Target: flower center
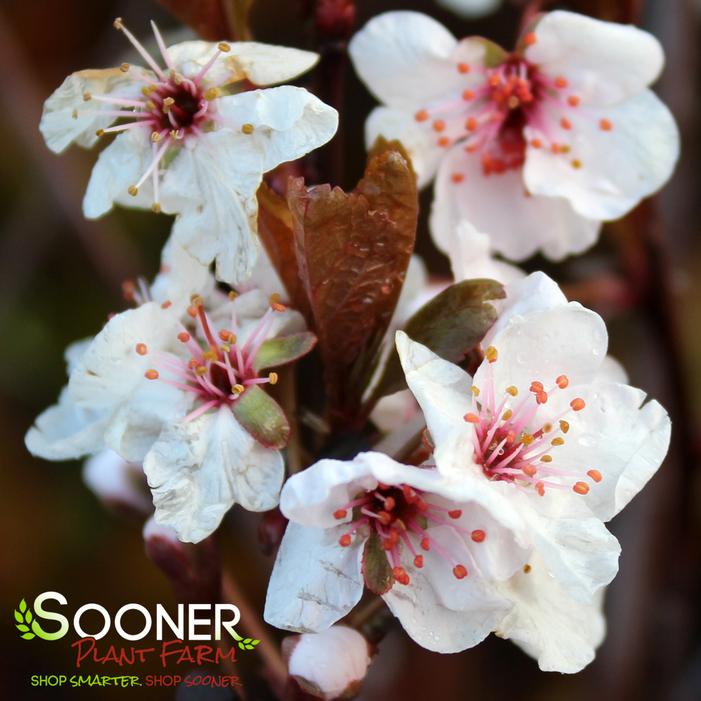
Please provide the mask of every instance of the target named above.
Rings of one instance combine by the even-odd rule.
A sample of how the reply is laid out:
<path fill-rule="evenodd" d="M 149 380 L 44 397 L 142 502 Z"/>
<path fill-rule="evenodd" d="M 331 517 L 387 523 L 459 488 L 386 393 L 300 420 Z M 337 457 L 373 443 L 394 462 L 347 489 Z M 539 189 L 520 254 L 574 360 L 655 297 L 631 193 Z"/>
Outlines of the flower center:
<path fill-rule="evenodd" d="M 489 68 L 462 63 L 456 63 L 457 72 L 465 76 L 465 89 L 417 111 L 414 119 L 434 132 L 437 146 L 447 149 L 457 144 L 468 154 L 479 154 L 484 175 L 498 174 L 521 167 L 525 160 L 527 142 L 523 130 L 528 127 L 539 133 L 527 144 L 535 149 L 547 148 L 552 154 L 569 158 L 571 166 L 576 169 L 583 167 L 581 160 L 571 157 L 571 137 L 581 97 L 570 91 L 568 80 L 562 76 L 551 78 L 518 54 L 512 54 L 501 64 Z M 601 118 L 597 126 L 603 131 L 611 131 L 614 125 L 607 119 Z M 455 184 L 465 181 L 465 173 L 457 171 L 450 176 Z"/>
<path fill-rule="evenodd" d="M 542 497 L 547 489 L 567 489 L 569 485 L 576 494 L 585 495 L 590 491 L 590 485 L 583 479 L 586 468 L 579 471 L 563 469 L 557 465 L 557 449 L 565 444 L 565 436 L 570 430 L 569 418 L 586 407 L 584 400 L 578 397 L 572 398 L 567 409 L 544 420 L 542 414 L 553 392 L 567 390 L 570 381 L 566 375 L 559 375 L 548 390 L 540 380 L 533 380 L 524 396 L 519 398 L 519 389 L 514 386 L 507 387 L 500 398 L 495 390 L 491 369 L 492 364 L 497 361 L 498 353 L 494 347 L 489 347 L 485 354 L 487 361 L 487 378 L 482 388 L 472 386 L 473 410 L 464 416 L 465 421 L 474 425 L 474 456 L 488 479 L 506 481 L 522 489 L 534 489 Z M 601 482 L 602 476 L 598 469 L 590 468 L 585 473 L 593 483 Z"/>
<path fill-rule="evenodd" d="M 160 380 L 187 392 L 195 393 L 199 404 L 182 422 L 189 422 L 213 408 L 233 404 L 250 386 L 269 383 L 274 385 L 278 379 L 277 373 L 271 372 L 263 377 L 259 377 L 254 365 L 256 354 L 267 337 L 273 322 L 273 315 L 285 309 L 275 295 L 271 299 L 271 306 L 261 318 L 243 343 L 239 343 L 237 336 L 237 322 L 235 309 L 232 304 L 230 328 L 216 329 L 205 309 L 202 297 L 194 296 L 187 313 L 193 320 L 193 328 L 181 327 L 176 339 L 187 349 L 189 357 L 183 358 L 167 353 L 155 353 L 158 367 L 147 370 L 144 376 L 150 380 Z M 145 343 L 137 343 L 134 350 L 142 356 L 149 352 Z M 234 299 L 236 294 L 232 292 L 229 298 Z"/>
<path fill-rule="evenodd" d="M 338 540 L 342 547 L 350 546 L 357 531 L 376 533 L 384 550 L 395 581 L 407 586 L 411 579 L 401 561 L 405 550 L 410 556 L 416 568 L 424 568 L 424 552 L 433 551 L 448 563 L 456 579 L 464 579 L 468 574 L 467 566 L 459 561 L 461 556 L 452 553 L 431 534 L 431 526 L 446 526 L 458 534 L 463 542 L 471 541 L 477 543 L 484 542 L 487 532 L 482 529 L 469 530 L 461 526 L 459 521 L 463 513 L 461 509 L 450 509 L 430 501 L 426 494 L 405 484 L 391 486 L 380 483 L 375 489 L 361 494 L 354 500 L 334 511 L 334 519 L 343 520 L 352 512 L 352 520 L 347 523 L 349 529 Z"/>

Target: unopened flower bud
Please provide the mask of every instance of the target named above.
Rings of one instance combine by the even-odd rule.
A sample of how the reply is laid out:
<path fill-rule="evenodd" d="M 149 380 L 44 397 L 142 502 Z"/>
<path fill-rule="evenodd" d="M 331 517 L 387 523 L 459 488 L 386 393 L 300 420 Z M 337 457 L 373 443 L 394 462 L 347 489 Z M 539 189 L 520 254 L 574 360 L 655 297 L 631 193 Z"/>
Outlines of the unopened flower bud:
<path fill-rule="evenodd" d="M 314 697 L 328 701 L 339 698 L 350 698 L 354 696 L 366 674 L 370 661 L 368 643 L 362 635 L 353 629 L 342 625 L 335 625 L 323 632 L 290 636 L 283 641 L 283 653 L 288 662 L 289 673 L 304 692 Z"/>

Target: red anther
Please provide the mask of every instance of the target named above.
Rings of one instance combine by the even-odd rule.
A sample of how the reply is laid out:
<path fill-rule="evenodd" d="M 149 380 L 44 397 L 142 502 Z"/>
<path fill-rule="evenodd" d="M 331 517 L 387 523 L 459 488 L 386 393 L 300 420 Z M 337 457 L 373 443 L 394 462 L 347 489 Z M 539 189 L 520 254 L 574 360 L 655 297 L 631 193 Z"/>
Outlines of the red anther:
<path fill-rule="evenodd" d="M 195 358 L 191 358 L 188 362 L 188 368 L 192 370 L 193 370 L 199 366 L 199 361 Z"/>
<path fill-rule="evenodd" d="M 539 495 L 540 496 L 544 496 L 545 491 L 545 487 L 543 483 L 541 482 L 537 482 L 535 486 L 536 491 Z"/>
<path fill-rule="evenodd" d="M 433 127 L 434 131 L 439 132 L 441 132 L 445 130 L 446 125 L 444 120 L 438 119 L 433 122 Z"/>
<path fill-rule="evenodd" d="M 387 491 L 390 489 L 389 485 L 388 485 L 384 483 L 378 482 L 377 488 L 382 491 Z"/>
<path fill-rule="evenodd" d="M 177 337 L 180 342 L 185 343 L 189 342 L 190 338 L 191 338 L 190 334 L 184 331 L 179 333 Z"/>
<path fill-rule="evenodd" d="M 453 519 L 459 519 L 462 515 L 463 511 L 460 509 L 453 509 L 455 510 L 450 510 L 448 513 L 449 517 Z"/>
<path fill-rule="evenodd" d="M 534 477 L 535 476 L 537 472 L 537 468 L 530 464 L 526 464 L 522 469 L 522 470 L 526 475 L 530 477 Z"/>
<path fill-rule="evenodd" d="M 410 579 L 405 569 L 401 565 L 393 568 L 392 572 L 394 579 L 398 582 L 403 585 L 409 585 Z"/>
<path fill-rule="evenodd" d="M 479 543 L 483 542 L 486 538 L 486 532 L 481 529 L 476 529 L 471 532 L 471 539 L 475 542 Z"/>
<path fill-rule="evenodd" d="M 161 308 L 163 309 L 167 309 L 171 307 L 172 306 L 172 302 L 170 300 L 166 300 L 161 304 Z"/>
<path fill-rule="evenodd" d="M 470 101 L 475 99 L 475 95 L 474 91 L 467 89 L 463 91 L 462 95 L 462 99 L 466 101 Z"/>
<path fill-rule="evenodd" d="M 595 469 L 592 469 L 587 472 L 587 475 L 595 482 L 601 482 L 602 478 L 602 476 L 601 472 Z"/>
<path fill-rule="evenodd" d="M 541 391 L 536 394 L 536 400 L 537 404 L 544 404 L 548 401 L 548 396 L 547 392 L 543 391 Z"/>
<path fill-rule="evenodd" d="M 569 130 L 572 128 L 572 124 L 569 119 L 568 119 L 564 117 L 560 120 L 560 126 L 565 130 Z"/>
<path fill-rule="evenodd" d="M 452 173 L 451 178 L 452 182 L 457 184 L 463 182 L 465 177 L 464 174 L 460 173 Z"/>
<path fill-rule="evenodd" d="M 611 121 L 607 119 L 603 118 L 599 121 L 599 126 L 602 131 L 610 131 L 613 129 L 613 125 Z"/>
<path fill-rule="evenodd" d="M 581 495 L 586 495 L 589 491 L 589 486 L 585 482 L 577 481 L 573 486 L 573 491 Z"/>
<path fill-rule="evenodd" d="M 423 122 L 428 120 L 429 116 L 428 110 L 422 109 L 415 113 L 415 120 L 419 122 Z"/>
<path fill-rule="evenodd" d="M 458 73 L 465 74 L 469 73 L 471 69 L 469 64 L 460 62 L 462 63 L 457 64 Z"/>
<path fill-rule="evenodd" d="M 144 374 L 146 378 L 150 380 L 154 380 L 158 379 L 159 375 L 158 371 L 154 369 L 148 369 Z"/>
<path fill-rule="evenodd" d="M 420 547 L 425 551 L 429 551 L 430 549 L 430 539 L 428 536 L 424 536 L 421 540 L 420 543 Z"/>
<path fill-rule="evenodd" d="M 562 148 L 559 144 L 555 143 L 554 142 L 551 146 L 551 151 L 554 155 L 558 155 L 562 152 Z"/>
<path fill-rule="evenodd" d="M 542 141 L 539 139 L 532 139 L 530 143 L 530 144 L 533 148 L 538 149 L 542 148 Z"/>
<path fill-rule="evenodd" d="M 460 580 L 465 578 L 469 574 L 465 566 L 461 564 L 457 564 L 453 569 L 453 573 L 456 578 Z"/>
<path fill-rule="evenodd" d="M 135 347 L 136 353 L 143 356 L 147 354 L 148 350 L 146 344 L 142 343 L 137 343 Z"/>
<path fill-rule="evenodd" d="M 574 95 L 570 95 L 567 100 L 568 104 L 572 107 L 577 107 L 580 103 L 580 99 L 578 96 Z"/>
<path fill-rule="evenodd" d="M 193 318 L 197 317 L 198 313 L 198 310 L 196 306 L 192 305 L 188 307 L 187 312 L 189 316 Z"/>
<path fill-rule="evenodd" d="M 478 424 L 480 421 L 480 417 L 473 413 L 468 413 L 463 416 L 464 421 L 471 423 Z"/>
<path fill-rule="evenodd" d="M 561 375 L 556 378 L 556 385 L 561 389 L 562 389 L 566 388 L 569 384 L 569 380 L 567 376 L 565 375 Z"/>
<path fill-rule="evenodd" d="M 402 491 L 405 498 L 408 503 L 412 504 L 416 501 L 417 497 L 416 492 L 412 488 L 407 485 L 402 485 Z"/>
<path fill-rule="evenodd" d="M 476 118 L 474 117 L 470 117 L 466 120 L 465 127 L 466 129 L 473 132 L 477 130 L 478 126 L 478 122 Z"/>
<path fill-rule="evenodd" d="M 351 545 L 352 539 L 350 534 L 347 533 L 342 535 L 339 539 L 339 544 L 343 547 L 347 547 Z"/>
<path fill-rule="evenodd" d="M 346 518 L 347 514 L 347 510 L 345 509 L 336 509 L 338 510 L 334 511 L 333 515 L 335 519 L 342 519 Z"/>
<path fill-rule="evenodd" d="M 437 141 L 437 145 L 444 148 L 449 146 L 451 142 L 450 138 L 446 136 L 441 136 Z"/>
<path fill-rule="evenodd" d="M 575 411 L 579 411 L 585 408 L 585 403 L 583 399 L 581 398 L 574 398 L 570 403 L 571 408 Z"/>
<path fill-rule="evenodd" d="M 384 506 L 386 511 L 391 511 L 395 508 L 396 504 L 396 500 L 392 497 L 390 496 L 386 498 Z"/>
<path fill-rule="evenodd" d="M 568 87 L 568 83 L 567 79 L 562 76 L 558 76 L 555 80 L 555 86 L 559 89 L 564 89 Z"/>
<path fill-rule="evenodd" d="M 420 555 L 416 555 L 414 559 L 414 563 L 415 567 L 420 568 L 424 567 L 424 559 L 423 555 L 418 554 Z"/>
<path fill-rule="evenodd" d="M 532 381 L 529 389 L 530 389 L 531 392 L 536 393 L 540 392 L 544 390 L 544 388 L 543 384 L 539 381 Z"/>
<path fill-rule="evenodd" d="M 534 32 L 530 32 L 526 34 L 524 38 L 524 42 L 526 46 L 532 46 L 537 43 L 537 38 L 535 33 Z"/>
<path fill-rule="evenodd" d="M 386 511 L 382 510 L 377 513 L 378 519 L 382 524 L 386 526 L 390 524 L 392 520 L 392 516 Z"/>

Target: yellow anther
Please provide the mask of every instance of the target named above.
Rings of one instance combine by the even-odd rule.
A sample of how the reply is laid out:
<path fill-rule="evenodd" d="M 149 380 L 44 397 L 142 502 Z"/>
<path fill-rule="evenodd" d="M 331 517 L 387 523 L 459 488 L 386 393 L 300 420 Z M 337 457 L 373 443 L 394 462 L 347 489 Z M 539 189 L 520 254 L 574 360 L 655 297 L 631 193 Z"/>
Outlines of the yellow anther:
<path fill-rule="evenodd" d="M 226 42 L 220 42 L 218 45 L 218 50 L 221 52 L 226 53 L 230 51 L 231 50 L 231 46 Z"/>
<path fill-rule="evenodd" d="M 552 462 L 552 456 L 548 455 L 543 455 L 540 459 L 541 462 L 549 463 Z"/>
<path fill-rule="evenodd" d="M 199 307 L 204 305 L 204 301 L 202 296 L 198 294 L 193 294 L 190 299 L 192 304 Z"/>
<path fill-rule="evenodd" d="M 498 353 L 497 349 L 493 346 L 489 346 L 485 352 L 485 357 L 490 363 L 494 363 L 498 357 Z"/>
<path fill-rule="evenodd" d="M 122 30 L 123 28 L 123 21 L 121 17 L 118 17 L 114 19 L 113 23 L 113 27 L 118 30 Z"/>
<path fill-rule="evenodd" d="M 104 129 L 100 128 L 101 129 L 97 129 L 95 133 L 97 137 L 100 137 L 104 135 L 105 131 Z"/>
<path fill-rule="evenodd" d="M 510 409 L 506 410 L 501 418 L 505 421 L 508 421 L 513 415 L 513 411 Z"/>
<path fill-rule="evenodd" d="M 268 376 L 269 382 L 274 385 L 277 384 L 279 378 L 277 373 L 275 372 L 270 372 Z"/>
<path fill-rule="evenodd" d="M 120 66 L 120 71 L 125 73 L 129 71 L 130 67 L 130 64 L 123 62 Z"/>
<path fill-rule="evenodd" d="M 552 431 L 553 427 L 551 423 L 548 422 L 543 425 L 542 430 L 544 433 L 548 433 Z"/>
<path fill-rule="evenodd" d="M 155 213 L 161 213 L 161 206 L 159 202 L 154 202 L 151 206 L 151 210 Z"/>
<path fill-rule="evenodd" d="M 244 123 L 241 128 L 241 131 L 245 134 L 249 135 L 253 133 L 254 131 L 254 125 L 249 123 Z"/>
<path fill-rule="evenodd" d="M 213 361 L 217 359 L 217 355 L 215 351 L 211 349 L 209 349 L 203 353 L 203 357 L 204 359 L 209 361 Z"/>
<path fill-rule="evenodd" d="M 86 101 L 86 102 L 91 100 L 92 98 L 92 97 L 91 93 L 86 91 L 86 92 L 83 93 L 83 100 Z"/>
<path fill-rule="evenodd" d="M 560 446 L 564 444 L 565 442 L 563 438 L 561 437 L 556 437 L 551 441 L 551 445 L 556 446 Z"/>
<path fill-rule="evenodd" d="M 78 117 L 78 113 L 77 109 L 74 109 L 72 112 L 72 117 L 73 119 L 77 119 Z"/>
<path fill-rule="evenodd" d="M 150 138 L 153 143 L 158 143 L 162 138 L 161 134 L 157 131 L 153 131 Z"/>
<path fill-rule="evenodd" d="M 162 108 L 163 112 L 166 113 L 170 110 L 171 106 L 175 104 L 175 100 L 171 97 L 167 97 L 163 99 Z"/>
<path fill-rule="evenodd" d="M 560 428 L 563 433 L 567 433 L 568 432 L 570 427 L 568 422 L 564 420 L 560 420 L 559 423 Z"/>
<path fill-rule="evenodd" d="M 237 394 L 242 394 L 245 390 L 245 389 L 244 385 L 240 384 L 235 384 L 232 388 L 232 393 Z"/>
<path fill-rule="evenodd" d="M 222 344 L 220 347 L 221 352 L 225 353 L 229 353 L 231 350 L 231 346 L 227 344 Z"/>
<path fill-rule="evenodd" d="M 472 394 L 476 397 L 480 395 L 480 389 L 477 387 L 473 385 L 471 388 L 471 390 Z"/>
<path fill-rule="evenodd" d="M 146 108 L 149 110 L 154 110 L 156 107 L 155 103 L 153 101 L 149 100 L 145 103 Z"/>
<path fill-rule="evenodd" d="M 204 98 L 209 101 L 213 100 L 221 96 L 221 90 L 216 87 L 209 87 L 204 93 Z"/>
<path fill-rule="evenodd" d="M 233 290 L 230 290 L 227 295 L 229 300 L 233 301 L 234 300 L 239 296 L 237 292 Z"/>
<path fill-rule="evenodd" d="M 530 434 L 523 434 L 521 437 L 520 441 L 525 445 L 529 445 L 533 442 L 534 438 L 534 436 Z"/>
<path fill-rule="evenodd" d="M 518 395 L 518 388 L 512 385 L 506 388 L 506 392 L 510 395 L 514 397 Z"/>
<path fill-rule="evenodd" d="M 532 568 L 531 565 L 527 564 L 526 563 L 523 567 L 523 571 L 526 575 L 527 574 L 531 571 Z"/>
<path fill-rule="evenodd" d="M 195 368 L 195 373 L 200 376 L 206 375 L 207 371 L 207 370 L 206 366 L 202 365 L 200 365 Z"/>
<path fill-rule="evenodd" d="M 128 189 L 128 194 L 132 196 L 132 197 L 136 197 L 138 194 L 138 189 L 135 185 L 131 185 Z"/>
<path fill-rule="evenodd" d="M 571 161 L 571 166 L 575 169 L 580 169 L 582 166 L 581 160 L 575 159 Z"/>

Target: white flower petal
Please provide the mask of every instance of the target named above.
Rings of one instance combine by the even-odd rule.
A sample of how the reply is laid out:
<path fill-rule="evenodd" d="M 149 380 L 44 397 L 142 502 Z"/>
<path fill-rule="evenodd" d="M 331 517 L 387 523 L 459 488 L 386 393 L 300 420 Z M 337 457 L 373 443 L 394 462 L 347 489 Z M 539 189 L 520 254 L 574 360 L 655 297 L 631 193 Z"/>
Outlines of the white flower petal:
<path fill-rule="evenodd" d="M 544 564 L 537 558 L 532 559 L 528 573 L 519 573 L 507 584 L 501 586 L 501 592 L 514 603 L 513 608 L 498 626 L 497 635 L 508 638 L 537 660 L 541 670 L 574 673 L 580 671 L 594 659 L 595 650 L 604 638 L 605 622 L 601 609 L 602 595 L 597 595 L 593 603 L 586 605 L 571 599 L 564 588 L 548 573 Z"/>
<path fill-rule="evenodd" d="M 497 396 L 501 396 L 507 387 L 514 385 L 522 394 L 528 391 L 532 381 L 537 380 L 543 383 L 548 389 L 553 386 L 557 377 L 562 374 L 567 375 L 572 386 L 591 381 L 597 372 L 606 354 L 608 337 L 604 322 L 599 315 L 574 302 L 565 305 L 534 312 L 522 317 L 513 317 L 505 327 L 490 338 L 490 343 L 498 350 L 498 360 L 492 364 L 484 360 L 475 375 L 474 382 L 477 387 L 484 388 L 488 385 L 492 376 Z M 542 406 L 542 412 L 548 412 L 554 415 L 554 410 L 549 403 Z"/>
<path fill-rule="evenodd" d="M 86 94 L 105 95 L 134 99 L 139 97 L 143 84 L 134 73 L 148 77 L 150 73 L 134 65 L 126 74 L 118 68 L 84 70 L 69 75 L 64 81 L 45 102 L 39 128 L 49 148 L 55 153 L 62 153 L 72 142 L 88 148 L 93 146 L 98 140 L 96 130 L 108 127 L 115 120 L 115 116 L 106 116 L 101 113 L 117 108 L 106 103 L 83 99 Z"/>
<path fill-rule="evenodd" d="M 189 253 L 172 237 L 166 242 L 161 255 L 161 268 L 150 288 L 151 298 L 155 301 L 162 303 L 169 300 L 177 310 L 185 308 L 189 304 L 192 294 L 198 294 L 206 298 L 210 296 L 215 286 L 215 281 L 208 266 L 203 264 Z"/>
<path fill-rule="evenodd" d="M 459 147 L 450 150 L 441 162 L 435 184 L 435 195 L 431 211 L 431 227 L 434 232 L 453 232 L 462 220 L 467 220 L 479 231 L 489 234 L 493 250 L 512 260 L 523 261 L 541 249 L 547 257 L 557 260 L 569 254 L 582 252 L 597 240 L 600 222 L 585 218 L 576 213 L 565 199 L 532 195 L 526 191 L 520 170 L 510 170 L 504 173 L 485 176 L 478 157 L 467 154 Z M 459 183 L 453 180 L 453 174 L 461 174 L 464 178 Z M 446 254 L 450 253 L 437 238 L 436 243 Z"/>
<path fill-rule="evenodd" d="M 182 149 L 166 172 L 163 182 L 163 197 L 173 201 L 182 196 L 180 212 L 173 226 L 172 238 L 204 266 L 216 262 L 216 278 L 231 284 L 246 279 L 254 264 L 259 246 L 256 235 L 257 225 L 257 201 L 255 195 L 262 178 L 262 167 L 259 153 L 238 149 L 236 139 L 227 129 L 204 134 L 193 147 Z"/>
<path fill-rule="evenodd" d="M 260 154 L 262 170 L 266 172 L 285 162 L 295 160 L 328 142 L 336 132 L 338 125 L 338 113 L 305 89 L 291 86 L 284 86 L 262 90 L 253 90 L 222 98 L 218 102 L 218 109 L 223 121 L 237 136 L 238 150 L 251 149 Z M 245 123 L 254 127 L 251 134 L 243 134 L 240 130 Z"/>
<path fill-rule="evenodd" d="M 434 177 L 441 159 L 445 153 L 445 149 L 438 146 L 430 131 L 418 124 L 412 115 L 404 111 L 387 107 L 377 107 L 370 114 L 365 123 L 365 139 L 368 150 L 373 146 L 379 136 L 389 140 L 400 140 L 410 158 L 412 166 L 417 176 L 417 183 L 420 188 L 429 183 Z"/>
<path fill-rule="evenodd" d="M 664 53 L 657 39 L 650 34 L 633 26 L 598 20 L 580 14 L 563 11 L 552 11 L 544 14 L 535 28 L 536 42 L 525 50 L 525 57 L 551 77 L 564 76 L 575 93 L 585 102 L 598 105 L 610 105 L 640 92 L 656 80 L 664 65 Z"/>
<path fill-rule="evenodd" d="M 455 282 L 471 279 L 484 278 L 493 279 L 503 283 L 508 283 L 524 277 L 525 273 L 515 266 L 509 264 L 496 259 L 492 254 L 489 236 L 479 232 L 468 220 L 463 220 L 456 227 L 449 241 L 443 236 L 443 240 L 447 245 L 440 247 L 448 253 Z"/>
<path fill-rule="evenodd" d="M 96 219 L 105 214 L 117 203 L 127 206 L 146 208 L 150 207 L 153 200 L 150 178 L 145 182 L 135 198 L 128 194 L 129 187 L 135 184 L 146 170 L 152 157 L 151 143 L 148 129 L 138 127 L 117 135 L 112 143 L 101 152 L 91 174 L 83 201 L 83 213 L 87 219 Z"/>
<path fill-rule="evenodd" d="M 598 382 L 587 387 L 575 388 L 576 393 L 585 400 L 586 406 L 570 423 L 570 430 L 563 445 L 552 453 L 558 467 L 581 475 L 590 487 L 588 494 L 582 498 L 597 517 L 607 522 L 626 506 L 655 473 L 660 466 L 668 450 L 671 426 L 667 412 L 654 399 L 644 404 L 645 392 L 623 384 Z M 603 478 L 598 483 L 589 479 L 586 474 L 591 469 L 598 471 Z M 552 408 L 557 411 L 558 403 Z"/>
<path fill-rule="evenodd" d="M 318 54 L 298 49 L 254 42 L 229 42 L 230 51 L 221 54 L 204 76 L 203 84 L 221 87 L 233 82 L 248 79 L 251 83 L 262 86 L 285 82 L 291 80 L 313 68 L 319 60 Z M 217 42 L 195 41 L 182 42 L 168 47 L 168 54 L 180 72 L 189 77 L 197 75 L 217 51 Z"/>
<path fill-rule="evenodd" d="M 585 503 L 577 501 L 577 496 L 572 493 L 564 493 L 554 489 L 547 490 L 542 498 L 533 492 L 518 495 L 520 512 L 526 523 L 534 550 L 538 553 L 549 573 L 554 576 L 571 597 L 579 602 L 589 603 L 597 591 L 612 581 L 618 570 L 618 560 L 620 553 L 620 546 L 617 540 L 606 528 L 602 521 L 588 511 Z"/>
<path fill-rule="evenodd" d="M 317 528 L 303 526 L 290 521 L 283 538 L 269 583 L 265 604 L 264 617 L 266 622 L 279 628 L 305 633 L 322 631 L 346 615 L 360 600 L 364 587 L 361 569 L 361 562 L 364 540 L 358 539 L 350 547 L 341 547 L 338 541 L 343 532 L 342 528 Z"/>
<path fill-rule="evenodd" d="M 349 45 L 349 53 L 359 76 L 373 94 L 384 104 L 413 112 L 434 100 L 446 97 L 451 93 L 459 93 L 466 88 L 466 77 L 457 70 L 457 63 L 481 64 L 485 48 L 480 43 L 468 40 L 458 43 L 454 36 L 437 21 L 421 13 L 408 11 L 385 12 L 373 18 L 354 36 Z"/>
<path fill-rule="evenodd" d="M 109 416 L 105 411 L 77 407 L 71 400 L 65 387 L 56 405 L 50 407 L 39 415 L 25 437 L 25 444 L 30 453 L 48 460 L 63 460 L 74 459 L 101 450 L 104 446 L 104 432 Z"/>
<path fill-rule="evenodd" d="M 414 398 L 413 394 L 408 390 L 401 390 L 393 394 L 382 397 L 377 403 L 370 416 L 374 424 L 384 433 L 389 433 L 399 429 L 416 416 L 419 410 L 418 405 Z"/>
<path fill-rule="evenodd" d="M 679 156 L 679 133 L 673 117 L 667 107 L 649 89 L 605 110 L 580 109 L 569 117 L 572 127 L 568 141 L 571 150 L 567 156 L 553 154 L 549 149 L 528 147 L 523 179 L 530 192 L 541 195 L 565 198 L 579 214 L 590 219 L 614 220 L 628 212 L 644 198 L 661 188 L 671 175 Z M 612 126 L 608 131 L 600 127 L 600 119 L 606 119 Z M 527 129 L 526 134 L 529 141 L 537 133 Z M 552 125 L 551 132 L 557 129 L 557 125 Z M 571 167 L 576 160 L 578 168 Z"/>
<path fill-rule="evenodd" d="M 421 344 L 413 341 L 402 331 L 396 331 L 396 345 L 408 385 L 421 407 L 433 440 L 437 444 L 454 431 L 465 427 L 464 415 L 472 409 L 471 377 L 456 365 L 441 358 Z"/>
<path fill-rule="evenodd" d="M 266 511 L 277 505 L 279 492 L 284 476 L 284 464 L 280 452 L 263 448 L 239 425 L 228 407 L 221 408 L 187 423 L 174 424 L 166 427 L 144 460 L 144 470 L 153 494 L 156 520 L 175 529 L 180 540 L 187 542 L 199 542 L 215 530 L 228 510 L 236 501 L 249 510 Z"/>
<path fill-rule="evenodd" d="M 459 582 L 455 580 L 457 586 L 463 587 L 460 610 L 449 609 L 439 600 L 434 583 L 427 578 L 428 566 L 423 569 L 408 568 L 411 583 L 407 586 L 395 584 L 383 597 L 392 612 L 400 621 L 405 630 L 413 640 L 426 649 L 442 653 L 459 652 L 474 646 L 486 638 L 496 627 L 510 608 L 511 604 L 495 590 L 494 586 L 476 577 L 467 577 Z M 443 561 L 433 563 L 432 570 L 438 571 L 442 566 L 448 570 L 448 576 L 453 577 L 447 564 Z M 448 585 L 447 578 L 443 584 Z"/>
<path fill-rule="evenodd" d="M 494 338 L 500 331 L 521 318 L 533 313 L 567 305 L 567 299 L 557 283 L 541 271 L 537 271 L 521 279 L 510 283 L 505 287 L 506 298 L 493 302 L 498 310 L 499 315 L 496 321 L 485 336 L 481 346 L 486 347 L 491 345 Z"/>

